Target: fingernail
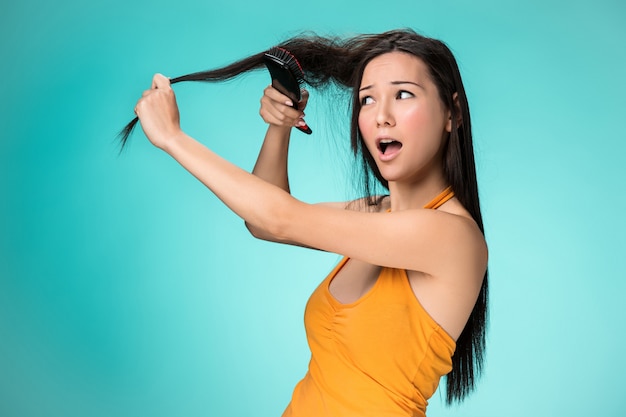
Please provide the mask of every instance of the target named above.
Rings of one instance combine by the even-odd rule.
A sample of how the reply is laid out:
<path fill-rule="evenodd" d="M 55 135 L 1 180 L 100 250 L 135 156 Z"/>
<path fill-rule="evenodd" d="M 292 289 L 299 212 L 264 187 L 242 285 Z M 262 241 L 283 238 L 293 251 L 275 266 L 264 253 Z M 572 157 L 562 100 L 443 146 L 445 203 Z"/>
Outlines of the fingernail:
<path fill-rule="evenodd" d="M 302 119 L 301 119 L 297 122 L 297 126 L 301 126 L 302 127 L 306 126 L 306 122 Z"/>
<path fill-rule="evenodd" d="M 288 106 L 293 107 L 293 102 L 291 100 L 287 100 L 286 102 L 285 100 L 285 104 Z"/>

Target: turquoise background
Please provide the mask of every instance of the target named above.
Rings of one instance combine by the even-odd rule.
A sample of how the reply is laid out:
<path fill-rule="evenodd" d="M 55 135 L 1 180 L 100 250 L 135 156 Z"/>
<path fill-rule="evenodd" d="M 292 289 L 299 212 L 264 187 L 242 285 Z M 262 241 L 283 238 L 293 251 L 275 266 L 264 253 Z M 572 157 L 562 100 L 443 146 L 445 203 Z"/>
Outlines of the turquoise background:
<path fill-rule="evenodd" d="M 440 392 L 432 397 L 429 416 L 626 416 L 626 398 L 623 394 L 626 269 L 625 121 L 626 103 L 626 5 L 620 1 L 333 1 L 299 2 L 175 1 L 35 1 L 9 2 L 1 7 L 0 158 L 0 416 L 280 416 L 309 358 L 301 317 L 308 296 L 339 256 L 253 240 L 240 221 L 197 181 L 136 131 L 126 152 L 119 156 L 114 135 L 133 117 L 133 105 L 156 71 L 175 76 L 219 66 L 264 49 L 301 30 L 341 35 L 409 27 L 447 42 L 459 60 L 472 111 L 483 211 L 490 251 L 491 313 L 486 370 L 476 392 L 460 407 L 445 408 Z M 242 167 L 251 170 L 265 127 L 258 114 L 259 98 L 270 77 L 264 71 L 222 85 L 182 84 L 176 86 L 184 130 Z M 309 202 L 345 199 L 353 196 L 345 134 L 340 103 L 313 93 L 307 119 L 315 135 L 294 134 L 291 166 L 294 195 Z"/>

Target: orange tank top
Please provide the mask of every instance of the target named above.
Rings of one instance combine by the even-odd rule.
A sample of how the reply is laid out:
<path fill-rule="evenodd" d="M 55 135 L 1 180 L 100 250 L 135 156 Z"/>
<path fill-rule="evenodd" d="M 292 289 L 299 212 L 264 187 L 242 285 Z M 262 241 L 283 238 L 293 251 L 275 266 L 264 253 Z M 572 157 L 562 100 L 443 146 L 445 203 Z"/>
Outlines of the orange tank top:
<path fill-rule="evenodd" d="M 451 359 L 455 349 L 455 342 L 422 307 L 412 291 L 405 269 L 382 268 L 375 284 L 365 295 L 353 303 L 341 304 L 330 294 L 329 287 L 331 281 L 348 260 L 345 256 L 313 293 L 308 301 L 305 313 L 305 325 L 311 356 L 308 372 L 295 388 L 291 401 L 282 417 L 363 417 L 367 416 L 390 417 L 425 416 L 427 401 L 435 391 L 441 377 L 452 370 Z M 454 196 L 449 187 L 424 207 L 435 209 Z"/>

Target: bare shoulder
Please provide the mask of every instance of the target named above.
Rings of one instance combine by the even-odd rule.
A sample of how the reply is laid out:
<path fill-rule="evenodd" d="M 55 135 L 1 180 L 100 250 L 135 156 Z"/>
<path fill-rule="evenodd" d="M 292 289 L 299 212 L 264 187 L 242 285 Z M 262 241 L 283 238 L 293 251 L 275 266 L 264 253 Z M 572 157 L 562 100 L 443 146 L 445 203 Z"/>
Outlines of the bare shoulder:
<path fill-rule="evenodd" d="M 456 199 L 452 199 L 437 210 L 437 213 L 441 219 L 437 223 L 438 232 L 449 236 L 440 242 L 445 245 L 450 245 L 449 249 L 454 255 L 456 261 L 445 269 L 456 269 L 460 268 L 467 272 L 473 271 L 473 275 L 477 280 L 481 280 L 487 267 L 488 255 L 488 247 L 483 233 L 476 222 L 465 208 Z M 457 275 L 454 272 L 452 276 Z"/>
<path fill-rule="evenodd" d="M 466 232 L 468 232 L 482 242 L 484 242 L 484 236 L 478 225 L 471 215 L 455 197 L 440 207 L 437 211 L 452 216 L 459 222 L 459 227 L 467 228 Z"/>
<path fill-rule="evenodd" d="M 411 287 L 420 303 L 433 319 L 456 341 L 459 337 L 474 306 L 483 283 L 488 261 L 488 251 L 484 235 L 469 213 L 457 200 L 453 199 L 438 209 L 432 211 L 432 217 L 437 217 L 436 226 L 437 230 L 433 232 L 433 262 L 429 271 L 407 271 Z"/>
<path fill-rule="evenodd" d="M 456 199 L 452 199 L 437 209 L 410 209 L 385 213 L 390 207 L 390 198 L 385 196 L 372 199 L 360 199 L 338 205 L 325 204 L 317 209 L 306 210 L 298 219 L 307 218 L 307 222 L 296 224 L 299 230 L 291 235 L 305 237 L 306 245 L 346 256 L 376 265 L 416 271 L 432 276 L 459 276 L 462 270 L 464 275 L 473 270 L 472 276 L 482 277 L 487 261 L 487 250 L 485 240 L 481 230 L 471 216 Z"/>

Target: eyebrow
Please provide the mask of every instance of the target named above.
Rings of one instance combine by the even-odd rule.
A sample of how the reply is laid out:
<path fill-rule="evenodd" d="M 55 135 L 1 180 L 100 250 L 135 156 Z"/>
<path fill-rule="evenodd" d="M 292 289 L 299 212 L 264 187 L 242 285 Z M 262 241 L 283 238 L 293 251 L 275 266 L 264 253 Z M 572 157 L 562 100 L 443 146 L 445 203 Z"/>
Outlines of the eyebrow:
<path fill-rule="evenodd" d="M 425 88 L 421 85 L 415 82 L 411 81 L 393 81 L 389 84 L 393 85 L 397 85 L 408 84 L 414 85 L 420 88 L 424 89 Z M 360 92 L 373 88 L 374 84 L 370 85 L 360 88 L 359 91 Z"/>

